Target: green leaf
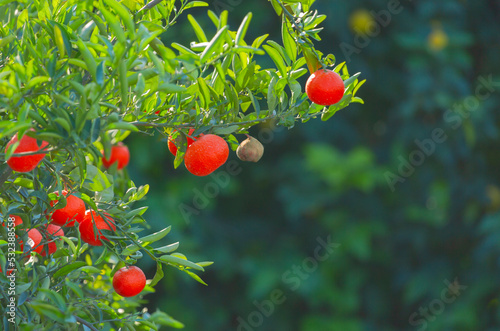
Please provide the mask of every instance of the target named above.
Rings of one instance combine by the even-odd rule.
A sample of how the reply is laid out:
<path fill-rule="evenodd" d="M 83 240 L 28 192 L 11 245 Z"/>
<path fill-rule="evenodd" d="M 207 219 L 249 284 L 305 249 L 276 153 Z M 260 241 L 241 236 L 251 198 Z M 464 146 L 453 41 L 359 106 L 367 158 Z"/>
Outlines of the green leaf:
<path fill-rule="evenodd" d="M 285 50 L 286 53 L 293 63 L 294 61 L 295 63 L 297 56 L 297 45 L 288 28 L 288 20 L 283 15 L 282 24 L 282 35 L 283 43 Z"/>
<path fill-rule="evenodd" d="M 260 114 L 260 105 L 258 101 L 254 96 L 250 89 L 247 89 L 247 91 L 250 97 L 252 104 L 254 107 L 255 111 L 258 117 Z"/>
<path fill-rule="evenodd" d="M 158 88 L 158 90 L 167 93 L 174 93 L 185 92 L 187 89 L 184 87 L 179 85 L 168 83 L 162 83 Z"/>
<path fill-rule="evenodd" d="M 164 273 L 162 269 L 162 267 L 163 267 L 161 263 L 157 263 L 157 269 L 154 277 L 151 281 L 150 286 L 154 286 L 164 277 Z"/>
<path fill-rule="evenodd" d="M 70 41 L 70 37 L 67 31 L 65 26 L 57 22 L 54 22 L 54 35 L 55 41 L 60 53 L 60 57 L 63 58 L 66 52 L 69 56 L 71 56 L 72 49 L 72 45 Z"/>
<path fill-rule="evenodd" d="M 160 261 L 168 264 L 168 263 L 176 265 L 178 265 L 190 268 L 201 271 L 204 271 L 203 267 L 200 266 L 192 262 L 182 258 L 176 256 L 168 255 L 164 255 L 159 258 Z"/>
<path fill-rule="evenodd" d="M 280 45 L 276 42 L 272 40 L 268 40 L 267 43 L 269 45 L 279 52 L 279 53 L 284 60 L 287 66 L 290 66 L 291 64 L 291 60 L 289 56 L 287 54 L 284 47 Z"/>
<path fill-rule="evenodd" d="M 224 39 L 224 35 L 226 32 L 228 28 L 228 26 L 224 26 L 223 28 L 219 30 L 215 36 L 212 39 L 209 44 L 205 49 L 200 56 L 200 61 L 202 62 L 206 62 L 212 55 L 212 53 L 216 52 L 220 52 L 221 44 Z"/>
<path fill-rule="evenodd" d="M 357 103 L 364 104 L 364 100 L 358 97 L 353 97 L 351 103 Z"/>
<path fill-rule="evenodd" d="M 168 245 L 157 248 L 154 248 L 155 251 L 158 251 L 162 253 L 167 254 L 173 252 L 178 249 L 179 245 L 179 242 L 178 242 Z"/>
<path fill-rule="evenodd" d="M 311 74 L 315 72 L 321 68 L 321 64 L 318 58 L 312 49 L 307 46 L 301 45 L 301 49 L 306 61 L 309 71 Z"/>
<path fill-rule="evenodd" d="M 343 96 L 343 97 L 339 102 L 335 104 L 330 106 L 327 111 L 322 114 L 321 119 L 322 121 L 326 121 L 332 117 L 336 112 L 348 106 L 352 98 L 352 94 L 348 94 Z"/>
<path fill-rule="evenodd" d="M 271 58 L 277 67 L 281 75 L 281 77 L 286 77 L 287 73 L 285 63 L 282 57 L 278 51 L 272 47 L 267 45 L 264 45 L 263 47 Z"/>
<path fill-rule="evenodd" d="M 128 96 L 129 92 L 128 90 L 127 69 L 127 64 L 125 59 L 121 59 L 121 60 L 118 65 L 119 78 L 120 84 L 121 99 L 122 103 L 122 107 L 121 111 L 126 112 L 128 104 Z"/>
<path fill-rule="evenodd" d="M 259 48 L 265 40 L 269 35 L 270 34 L 265 34 L 255 39 L 251 46 L 254 48 Z"/>
<path fill-rule="evenodd" d="M 350 77 L 344 81 L 344 84 L 345 88 L 348 88 L 349 85 L 354 82 L 361 73 L 359 72 L 355 74 Z"/>
<path fill-rule="evenodd" d="M 120 17 L 129 31 L 133 35 L 135 32 L 135 26 L 134 22 L 133 17 L 127 8 L 121 4 L 114 0 L 104 0 L 104 2 L 112 8 Z"/>
<path fill-rule="evenodd" d="M 282 8 L 276 0 L 270 0 L 272 5 L 276 12 L 279 17 L 282 14 L 283 10 Z"/>
<path fill-rule="evenodd" d="M 94 57 L 87 47 L 83 41 L 79 38 L 76 43 L 76 44 L 79 49 L 85 63 L 89 71 L 95 79 L 96 77 L 97 68 L 97 64 L 94 58 Z"/>
<path fill-rule="evenodd" d="M 352 93 L 354 94 L 352 95 L 356 95 L 356 94 L 359 89 L 366 81 L 366 79 L 362 81 L 357 84 Z"/>
<path fill-rule="evenodd" d="M 104 84 L 104 61 L 102 61 L 97 65 L 96 76 L 96 83 L 100 86 L 102 87 Z M 79 83 L 75 83 L 71 85 L 74 86 L 72 85 L 77 84 Z M 85 92 L 81 93 L 83 95 L 84 93 Z M 71 84 L 71 81 L 70 82 Z"/>
<path fill-rule="evenodd" d="M 82 261 L 77 261 L 64 266 L 54 273 L 53 277 L 56 278 L 67 275 L 68 274 L 72 271 L 77 269 L 81 267 L 86 265 L 86 263 Z"/>
<path fill-rule="evenodd" d="M 42 316 L 46 316 L 55 321 L 57 321 L 61 323 L 64 323 L 65 316 L 64 315 L 60 310 L 53 306 L 48 304 L 36 302 L 31 302 L 29 305 L 39 314 Z"/>
<path fill-rule="evenodd" d="M 195 7 L 206 7 L 210 5 L 204 1 L 192 1 L 188 3 L 184 6 L 184 9 L 187 9 Z"/>
<path fill-rule="evenodd" d="M 33 181 L 29 179 L 20 177 L 17 177 L 13 182 L 14 185 L 24 187 L 29 189 L 33 189 L 34 188 Z"/>
<path fill-rule="evenodd" d="M 100 12 L 102 13 L 105 19 L 105 20 L 109 25 L 111 29 L 114 33 L 120 43 L 125 44 L 127 39 L 119 21 L 112 13 L 105 9 L 105 7 L 101 4 L 99 7 Z M 106 31 L 104 35 L 109 35 Z"/>
<path fill-rule="evenodd" d="M 57 117 L 59 118 L 54 119 L 55 122 L 59 124 L 69 133 L 71 133 L 72 127 L 71 129 L 71 124 L 65 119 L 61 117 Z"/>
<path fill-rule="evenodd" d="M 166 236 L 171 230 L 171 226 L 168 227 L 150 235 L 140 238 L 139 239 L 140 241 L 144 243 L 147 242 L 152 243 L 160 240 Z"/>
<path fill-rule="evenodd" d="M 194 17 L 190 14 L 187 17 L 192 26 L 197 37 L 200 42 L 208 42 L 208 40 L 203 30 L 199 24 Z"/>
<path fill-rule="evenodd" d="M 208 286 L 208 284 L 207 284 L 196 274 L 188 270 L 184 270 L 184 272 L 185 272 L 194 279 L 200 283 L 206 286 Z"/>
<path fill-rule="evenodd" d="M 154 322 L 156 324 L 173 327 L 173 328 L 177 328 L 179 329 L 184 328 L 184 325 L 180 322 L 172 318 L 172 317 L 165 313 L 160 311 L 157 311 L 151 315 L 150 320 Z"/>
<path fill-rule="evenodd" d="M 225 135 L 230 134 L 234 132 L 239 129 L 239 126 L 237 125 L 230 125 L 232 126 L 224 127 L 220 127 L 216 128 L 213 130 L 214 134 L 221 135 Z"/>
<path fill-rule="evenodd" d="M 252 18 L 252 14 L 250 11 L 244 18 L 238 29 L 235 40 L 235 45 L 241 45 L 247 32 L 248 28 L 249 25 Z"/>
<path fill-rule="evenodd" d="M 201 107 L 204 108 L 208 108 L 211 99 L 210 94 L 210 92 L 206 83 L 204 79 L 198 76 L 197 80 L 198 84 L 197 84 L 201 99 Z"/>

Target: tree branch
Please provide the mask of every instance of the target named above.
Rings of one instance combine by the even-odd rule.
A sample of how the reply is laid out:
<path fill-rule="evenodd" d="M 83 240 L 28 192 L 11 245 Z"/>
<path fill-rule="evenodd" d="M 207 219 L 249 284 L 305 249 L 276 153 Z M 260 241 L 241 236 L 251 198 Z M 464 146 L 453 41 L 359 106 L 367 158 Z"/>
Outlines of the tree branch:
<path fill-rule="evenodd" d="M 5 183 L 10 176 L 13 172 L 13 171 L 8 165 L 2 172 L 0 175 L 0 191 L 3 191 L 3 189 L 2 189 Z"/>
<path fill-rule="evenodd" d="M 144 12 L 142 11 L 146 12 L 154 7 L 162 1 L 163 0 L 152 0 L 143 7 L 137 12 L 138 14 Z"/>
<path fill-rule="evenodd" d="M 77 321 L 82 324 L 86 326 L 92 330 L 93 331 L 99 331 L 98 329 L 93 326 L 90 322 L 88 322 L 85 320 L 77 316 L 74 316 Z"/>
<path fill-rule="evenodd" d="M 134 121 L 136 122 L 131 122 L 129 123 L 138 127 L 157 127 L 178 128 L 192 128 L 194 124 L 189 124 L 173 125 L 166 123 L 152 123 L 148 122 Z M 215 128 L 224 127 L 228 127 L 234 125 L 243 125 L 262 122 L 266 121 L 270 119 L 276 118 L 276 116 L 266 116 L 268 117 L 258 119 L 239 122 L 226 123 L 222 124 L 213 125 L 212 127 Z"/>

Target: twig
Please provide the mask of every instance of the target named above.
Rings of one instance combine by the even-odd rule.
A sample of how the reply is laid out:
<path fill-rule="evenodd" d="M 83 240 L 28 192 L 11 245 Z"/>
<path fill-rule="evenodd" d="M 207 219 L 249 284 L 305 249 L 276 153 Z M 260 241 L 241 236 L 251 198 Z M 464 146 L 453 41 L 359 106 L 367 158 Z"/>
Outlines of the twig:
<path fill-rule="evenodd" d="M 82 324 L 86 326 L 92 330 L 95 331 L 100 331 L 92 325 L 92 324 L 77 316 L 74 316 L 77 321 Z"/>
<path fill-rule="evenodd" d="M 161 2 L 163 1 L 161 0 L 152 0 L 143 7 L 137 12 L 138 14 L 144 12 L 142 11 L 146 12 L 154 7 Z"/>
<path fill-rule="evenodd" d="M 13 171 L 8 165 L 0 175 L 0 191 L 3 187 L 3 186 L 7 180 L 13 172 Z"/>
<path fill-rule="evenodd" d="M 152 123 L 148 122 L 134 121 L 136 122 L 131 122 L 129 123 L 138 127 L 156 127 L 179 128 L 192 128 L 193 126 L 192 124 L 170 125 L 172 124 L 164 123 Z M 234 125 L 242 125 L 256 123 L 263 122 L 276 117 L 277 116 L 266 116 L 268 117 L 258 119 L 239 122 L 227 123 L 222 124 L 214 125 L 211 127 L 217 128 L 224 127 L 228 127 Z"/>

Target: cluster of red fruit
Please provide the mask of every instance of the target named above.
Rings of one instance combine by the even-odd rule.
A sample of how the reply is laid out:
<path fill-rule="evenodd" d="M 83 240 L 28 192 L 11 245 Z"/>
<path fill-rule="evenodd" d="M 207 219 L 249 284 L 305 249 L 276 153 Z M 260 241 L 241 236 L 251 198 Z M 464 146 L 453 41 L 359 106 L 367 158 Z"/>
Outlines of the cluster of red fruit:
<path fill-rule="evenodd" d="M 50 223 L 40 228 L 42 232 L 35 228 L 28 230 L 28 236 L 31 241 L 31 249 L 43 256 L 53 254 L 57 249 L 56 241 L 58 236 L 64 236 L 63 226 L 71 227 L 77 224 L 81 239 L 92 246 L 103 246 L 103 240 L 108 240 L 100 230 L 116 231 L 115 223 L 109 214 L 86 209 L 84 201 L 78 197 L 65 191 L 61 191 L 66 199 L 66 206 L 55 210 L 48 218 Z M 205 176 L 212 173 L 226 162 L 229 154 L 228 143 L 222 138 L 213 134 L 201 134 L 195 137 L 191 137 L 195 130 L 191 128 L 188 133 L 186 152 L 184 158 L 184 163 L 188 171 L 197 176 Z M 343 98 L 345 86 L 339 74 L 322 68 L 310 76 L 306 84 L 306 92 L 311 101 L 317 104 L 327 106 L 335 104 Z M 13 144 L 18 143 L 14 153 L 30 153 L 27 155 L 10 157 L 7 163 L 14 171 L 27 172 L 34 170 L 46 155 L 44 151 L 49 142 L 44 141 L 39 145 L 35 138 L 24 135 L 19 142 L 17 134 L 8 143 L 6 149 Z M 138 294 L 145 288 L 146 278 L 141 269 L 132 266 L 120 269 L 113 277 L 113 286 L 116 292 L 123 296 L 133 296 Z M 116 162 L 118 171 L 128 165 L 130 158 L 130 153 L 127 146 L 121 143 L 112 146 L 109 159 L 102 157 L 103 167 L 109 168 Z M 257 162 L 263 154 L 263 147 L 255 138 L 250 137 L 239 146 L 237 154 L 241 160 Z M 171 153 L 176 156 L 180 140 L 179 132 L 175 132 L 169 137 L 168 146 Z M 16 227 L 22 224 L 22 219 L 18 216 L 12 215 Z M 59 201 L 52 201 L 50 206 L 54 207 Z M 41 244 L 45 237 L 47 245 Z M 19 248 L 23 249 L 22 241 Z"/>
<path fill-rule="evenodd" d="M 84 201 L 78 197 L 63 190 L 62 192 L 66 199 L 66 206 L 56 210 L 51 214 L 47 216 L 50 222 L 48 225 L 42 227 L 30 229 L 28 235 L 30 242 L 31 250 L 43 256 L 51 255 L 56 252 L 57 248 L 56 242 L 58 236 L 64 236 L 63 226 L 70 227 L 77 225 L 82 240 L 92 246 L 103 246 L 102 240 L 110 240 L 102 234 L 101 230 L 115 231 L 116 227 L 113 219 L 107 213 L 103 213 L 105 220 L 98 212 L 91 210 L 86 210 Z M 136 267 L 124 267 L 117 272 L 113 279 L 113 285 L 116 292 L 123 296 L 133 296 L 138 294 L 144 289 L 146 282 L 146 278 L 142 270 Z M 14 219 L 14 225 L 17 227 L 23 223 L 21 218 L 16 215 L 11 215 Z M 59 201 L 51 201 L 51 207 L 55 206 Z M 20 249 L 23 250 L 24 243 L 20 242 Z M 44 246 L 42 242 L 48 242 Z M 42 233 L 38 230 L 41 229 Z"/>

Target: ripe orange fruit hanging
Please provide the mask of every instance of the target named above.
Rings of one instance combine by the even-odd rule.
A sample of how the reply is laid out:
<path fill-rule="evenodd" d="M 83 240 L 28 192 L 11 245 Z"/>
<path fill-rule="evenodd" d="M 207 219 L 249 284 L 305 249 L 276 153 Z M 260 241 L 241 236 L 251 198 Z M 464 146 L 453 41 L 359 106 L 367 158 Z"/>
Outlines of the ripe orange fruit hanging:
<path fill-rule="evenodd" d="M 306 92 L 310 100 L 318 105 L 329 106 L 335 104 L 341 100 L 344 94 L 345 87 L 342 79 L 338 73 L 325 69 L 320 69 L 310 76 L 306 83 Z"/>
<path fill-rule="evenodd" d="M 146 277 L 143 271 L 139 268 L 135 266 L 131 266 L 127 267 L 124 267 L 118 270 L 113 277 L 113 287 L 116 293 L 124 297 L 131 297 L 136 295 L 140 293 L 144 288 L 146 284 Z"/>
<path fill-rule="evenodd" d="M 41 254 L 43 247 L 43 245 L 39 244 L 42 242 L 43 238 L 41 234 L 37 229 L 33 228 L 28 231 L 28 243 L 31 248 L 30 250 L 34 251 L 40 254 Z M 24 245 L 25 244 L 21 241 L 19 245 L 20 246 L 20 250 L 23 251 Z"/>
<path fill-rule="evenodd" d="M 6 162 L 12 170 L 19 172 L 27 172 L 31 171 L 36 168 L 45 156 L 47 154 L 39 154 L 23 156 L 12 157 Z M 6 147 L 5 152 L 7 152 L 7 147 L 19 141 L 19 146 L 14 150 L 14 153 L 19 153 L 36 152 L 48 145 L 49 142 L 43 141 L 40 147 L 36 139 L 25 135 L 19 140 L 18 140 L 17 132 L 7 144 Z"/>
<path fill-rule="evenodd" d="M 197 176 L 207 176 L 225 163 L 229 154 L 229 148 L 227 142 L 222 138 L 216 135 L 210 134 L 202 136 L 192 143 L 190 147 L 187 150 L 184 159 L 185 166 L 189 172 Z"/>
<path fill-rule="evenodd" d="M 80 223 L 79 228 L 80 235 L 82 240 L 90 245 L 95 246 L 103 246 L 102 240 L 108 240 L 101 232 L 100 230 L 110 230 L 115 231 L 116 227 L 112 218 L 108 214 L 104 213 L 107 220 L 107 222 L 96 212 L 92 210 L 87 210 L 84 217 L 83 221 Z M 95 233 L 94 224 L 97 229 L 97 233 Z"/>
<path fill-rule="evenodd" d="M 66 198 L 66 206 L 60 209 L 55 209 L 50 218 L 51 222 L 57 225 L 62 226 L 73 226 L 77 223 L 81 223 L 85 215 L 85 205 L 83 200 L 73 195 L 66 195 L 69 193 L 63 189 L 62 193 Z M 51 206 L 57 205 L 58 201 L 51 201 Z M 55 192 L 57 196 L 60 193 Z"/>
<path fill-rule="evenodd" d="M 118 162 L 117 169 L 119 170 L 123 168 L 128 165 L 130 158 L 130 154 L 129 150 L 127 146 L 120 142 L 112 147 L 110 156 L 109 160 L 102 156 L 102 162 L 105 168 L 109 168 L 116 162 Z M 103 156 L 104 154 L 103 150 L 102 152 Z"/>
<path fill-rule="evenodd" d="M 168 140 L 168 148 L 171 153 L 175 156 L 176 156 L 177 152 L 177 145 L 180 143 L 179 134 L 174 131 Z M 201 136 L 203 136 L 203 134 L 202 134 L 194 139 L 188 136 L 191 136 L 195 130 L 193 128 L 189 130 L 187 140 L 187 148 L 189 148 L 193 142 Z M 174 136 L 178 135 L 177 136 L 177 137 Z"/>
<path fill-rule="evenodd" d="M 55 240 L 57 236 L 64 236 L 64 232 L 62 228 L 59 226 L 52 224 L 48 224 L 45 230 L 45 236 L 47 241 L 49 241 L 47 245 L 43 249 L 41 255 L 43 256 L 47 256 L 47 250 L 49 255 L 50 255 L 56 252 L 57 248 L 57 246 Z M 63 239 L 56 239 L 60 241 Z"/>

